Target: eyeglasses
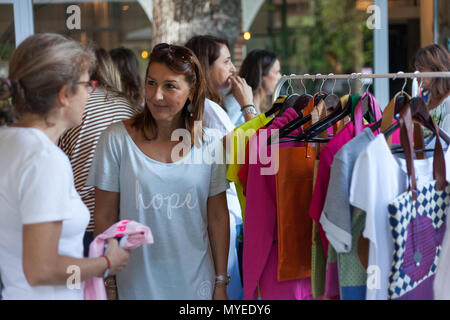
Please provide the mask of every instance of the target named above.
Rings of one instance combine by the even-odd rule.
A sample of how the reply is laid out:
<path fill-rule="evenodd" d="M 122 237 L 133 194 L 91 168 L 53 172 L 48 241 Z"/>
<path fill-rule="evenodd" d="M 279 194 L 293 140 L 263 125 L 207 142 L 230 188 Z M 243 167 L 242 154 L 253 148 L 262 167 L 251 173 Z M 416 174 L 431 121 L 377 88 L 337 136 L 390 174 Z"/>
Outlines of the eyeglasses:
<path fill-rule="evenodd" d="M 79 82 L 74 83 L 77 84 L 84 84 L 86 87 L 88 91 L 88 94 L 93 94 L 96 89 L 98 85 L 98 82 L 95 80 L 89 80 L 91 81 Z"/>

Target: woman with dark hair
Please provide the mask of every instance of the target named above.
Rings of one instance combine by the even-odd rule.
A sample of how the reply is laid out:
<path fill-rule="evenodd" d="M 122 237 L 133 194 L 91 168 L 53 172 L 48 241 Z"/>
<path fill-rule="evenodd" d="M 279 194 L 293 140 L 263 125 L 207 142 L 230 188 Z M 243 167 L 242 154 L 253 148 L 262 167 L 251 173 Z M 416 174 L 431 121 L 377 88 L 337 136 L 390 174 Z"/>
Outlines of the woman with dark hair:
<path fill-rule="evenodd" d="M 251 88 L 243 78 L 234 76 L 236 69 L 232 62 L 228 42 L 224 39 L 207 35 L 204 36 L 196 36 L 192 38 L 186 43 L 186 47 L 190 48 L 198 58 L 204 71 L 207 82 L 207 102 L 205 106 L 205 125 L 213 128 L 220 127 L 224 127 L 227 129 L 225 133 L 226 134 L 233 130 L 236 125 L 220 109 L 227 111 L 223 99 L 223 93 L 227 90 L 231 88 L 232 92 L 242 109 L 243 113 L 248 121 L 257 114 L 253 103 L 253 96 Z M 219 121 L 214 120 L 218 117 L 213 114 L 218 114 Z"/>
<path fill-rule="evenodd" d="M 0 128 L 0 167 L 2 174 L 0 181 L 0 270 L 2 280 L 2 298 L 17 300 L 84 300 L 83 285 L 70 282 L 71 274 L 67 272 L 78 272 L 81 282 L 93 277 L 102 277 L 109 268 L 112 275 L 125 268 L 130 254 L 119 247 L 117 240 L 110 241 L 104 257 L 83 259 L 83 236 L 89 220 L 89 211 L 75 189 L 72 170 L 68 157 L 55 145 L 59 137 L 65 130 L 80 125 L 87 100 L 95 90 L 96 82 L 90 80 L 89 74 L 95 62 L 95 56 L 79 43 L 57 34 L 43 33 L 29 37 L 18 46 L 10 61 L 8 79 L 0 78 L 0 100 L 11 99 L 18 120 L 10 126 Z"/>
<path fill-rule="evenodd" d="M 143 104 L 143 88 L 139 68 L 139 62 L 136 56 L 132 50 L 122 47 L 121 47 L 110 50 L 109 53 L 117 68 L 120 74 L 121 79 L 122 83 L 123 91 L 128 97 L 130 101 L 134 106 L 139 107 Z"/>
<path fill-rule="evenodd" d="M 423 78 L 422 87 L 429 97 L 428 106 L 431 114 L 438 125 L 441 129 L 450 134 L 450 79 L 446 78 Z M 419 49 L 414 60 L 415 69 L 421 72 L 446 72 L 450 71 L 450 54 L 447 49 L 440 45 L 436 44 Z"/>
<path fill-rule="evenodd" d="M 118 297 L 127 300 L 142 299 L 226 299 L 227 275 L 227 256 L 229 244 L 229 220 L 225 192 L 229 186 L 225 178 L 226 166 L 223 159 L 218 163 L 209 157 L 220 155 L 223 148 L 220 141 L 212 139 L 208 130 L 203 130 L 195 123 L 202 120 L 205 101 L 206 83 L 200 64 L 192 51 L 184 47 L 159 43 L 153 50 L 150 56 L 145 81 L 145 109 L 132 119 L 115 124 L 106 130 L 100 139 L 88 181 L 90 185 L 95 186 L 95 234 L 101 233 L 119 218 L 138 221 L 150 227 L 155 240 L 154 245 L 137 249 L 132 255 L 129 266 L 117 279 Z"/>
<path fill-rule="evenodd" d="M 251 87 L 253 92 L 253 102 L 259 114 L 265 112 L 270 109 L 271 101 L 267 98 L 273 95 L 277 84 L 281 78 L 280 69 L 280 63 L 275 53 L 265 50 L 252 50 L 247 56 L 243 62 L 240 69 L 239 76 L 243 78 Z M 245 119 L 241 112 L 241 105 L 231 93 L 225 97 L 225 104 L 229 116 L 233 123 L 237 125 L 244 123 Z"/>

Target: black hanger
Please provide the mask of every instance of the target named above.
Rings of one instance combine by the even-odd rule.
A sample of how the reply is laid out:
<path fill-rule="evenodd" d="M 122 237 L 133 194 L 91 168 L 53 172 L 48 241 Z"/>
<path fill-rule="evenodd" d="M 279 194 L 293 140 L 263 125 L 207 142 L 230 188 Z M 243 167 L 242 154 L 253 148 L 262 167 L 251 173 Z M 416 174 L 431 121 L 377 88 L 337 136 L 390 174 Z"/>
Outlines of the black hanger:
<path fill-rule="evenodd" d="M 298 128 L 312 120 L 312 118 L 311 114 L 309 114 L 304 117 L 299 116 L 299 118 L 294 119 L 283 127 L 279 129 L 279 139 L 283 138 L 288 137 L 288 134 Z M 323 99 L 326 95 L 321 94 L 316 96 L 316 97 L 320 96 L 320 98 L 314 100 L 320 102 L 320 99 Z M 269 137 L 266 144 L 270 145 L 271 143 L 271 138 Z"/>
<path fill-rule="evenodd" d="M 286 110 L 294 106 L 297 100 L 300 96 L 297 94 L 293 94 L 288 97 L 287 97 L 279 108 L 279 110 L 276 116 L 276 117 L 280 117 Z M 266 125 L 266 127 L 268 127 L 272 124 L 275 119 L 274 117 L 273 119 L 269 121 Z M 300 113 L 300 117 L 302 117 L 301 111 Z"/>
<path fill-rule="evenodd" d="M 266 112 L 264 116 L 269 117 L 277 112 L 282 108 L 285 101 L 287 97 L 285 96 L 279 96 L 275 102 L 272 105 L 271 109 Z"/>
<path fill-rule="evenodd" d="M 320 120 L 308 128 L 303 132 L 297 136 L 297 141 L 305 141 L 305 139 L 309 139 L 313 138 L 333 125 L 346 116 L 350 115 L 352 110 L 352 100 L 350 95 L 347 104 L 344 109 L 341 108 L 341 104 L 339 100 L 338 106 L 331 114 Z"/>
<path fill-rule="evenodd" d="M 300 115 L 302 115 L 302 110 L 304 110 L 307 106 L 311 98 L 312 99 L 314 97 L 308 94 L 302 94 L 296 101 L 293 107 L 296 112 Z"/>

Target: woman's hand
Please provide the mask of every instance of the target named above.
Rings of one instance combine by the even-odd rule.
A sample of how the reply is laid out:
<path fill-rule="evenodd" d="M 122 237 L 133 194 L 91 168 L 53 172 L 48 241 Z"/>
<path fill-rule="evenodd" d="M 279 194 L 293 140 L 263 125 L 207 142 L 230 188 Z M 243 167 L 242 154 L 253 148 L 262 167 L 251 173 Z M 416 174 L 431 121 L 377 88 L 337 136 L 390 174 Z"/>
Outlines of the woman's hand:
<path fill-rule="evenodd" d="M 221 287 L 215 287 L 214 293 L 213 296 L 213 300 L 228 300 L 227 293 L 227 287 L 225 286 Z"/>
<path fill-rule="evenodd" d="M 234 77 L 231 77 L 232 89 L 232 93 L 235 98 L 238 102 L 240 104 L 241 108 L 247 105 L 252 104 L 253 104 L 253 92 L 251 87 L 247 84 L 246 80 L 238 76 Z"/>
<path fill-rule="evenodd" d="M 110 239 L 108 242 L 108 247 L 105 253 L 106 256 L 110 259 L 111 265 L 110 271 L 109 275 L 113 276 L 121 272 L 127 265 L 129 261 L 130 255 L 130 251 L 120 248 L 117 239 Z"/>

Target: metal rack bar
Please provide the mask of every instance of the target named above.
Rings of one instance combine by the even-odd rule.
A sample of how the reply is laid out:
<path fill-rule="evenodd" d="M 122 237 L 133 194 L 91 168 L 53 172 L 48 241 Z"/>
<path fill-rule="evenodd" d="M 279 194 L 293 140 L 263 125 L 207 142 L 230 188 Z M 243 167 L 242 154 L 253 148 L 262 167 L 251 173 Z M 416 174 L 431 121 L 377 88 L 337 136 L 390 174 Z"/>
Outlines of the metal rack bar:
<path fill-rule="evenodd" d="M 286 82 L 290 80 L 305 80 L 336 79 L 350 80 L 365 79 L 387 78 L 392 79 L 411 78 L 450 78 L 450 72 L 423 72 L 408 73 L 398 72 L 400 73 L 376 74 L 365 74 L 361 73 L 345 74 L 333 75 L 335 74 L 321 75 L 323 74 L 311 75 L 307 74 L 303 75 L 297 75 L 283 76 L 280 80 L 278 84 L 274 93 L 274 100 L 279 96 L 281 89 Z"/>

